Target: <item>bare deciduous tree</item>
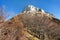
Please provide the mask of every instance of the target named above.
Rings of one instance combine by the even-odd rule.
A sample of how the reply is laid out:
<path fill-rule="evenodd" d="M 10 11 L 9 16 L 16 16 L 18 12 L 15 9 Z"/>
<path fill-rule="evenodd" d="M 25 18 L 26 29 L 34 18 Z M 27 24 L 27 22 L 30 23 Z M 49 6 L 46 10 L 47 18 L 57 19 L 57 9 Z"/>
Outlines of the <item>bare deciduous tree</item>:
<path fill-rule="evenodd" d="M 6 13 L 5 10 L 6 12 L 5 7 L 6 6 L 2 6 L 0 9 L 0 21 L 2 22 L 6 20 L 10 15 L 10 13 Z"/>

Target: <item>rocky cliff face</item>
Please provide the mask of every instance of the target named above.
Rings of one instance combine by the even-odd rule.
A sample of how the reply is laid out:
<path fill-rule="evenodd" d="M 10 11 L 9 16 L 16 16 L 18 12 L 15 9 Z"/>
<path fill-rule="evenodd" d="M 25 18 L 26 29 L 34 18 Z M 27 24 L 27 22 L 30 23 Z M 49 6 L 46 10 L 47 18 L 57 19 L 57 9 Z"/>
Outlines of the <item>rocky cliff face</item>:
<path fill-rule="evenodd" d="M 48 13 L 41 9 L 35 7 L 31 5 L 28 5 L 23 11 L 21 14 L 19 14 L 11 19 L 3 23 L 0 27 L 0 40 L 59 40 L 60 38 L 60 20 L 56 18 L 52 15 Z"/>

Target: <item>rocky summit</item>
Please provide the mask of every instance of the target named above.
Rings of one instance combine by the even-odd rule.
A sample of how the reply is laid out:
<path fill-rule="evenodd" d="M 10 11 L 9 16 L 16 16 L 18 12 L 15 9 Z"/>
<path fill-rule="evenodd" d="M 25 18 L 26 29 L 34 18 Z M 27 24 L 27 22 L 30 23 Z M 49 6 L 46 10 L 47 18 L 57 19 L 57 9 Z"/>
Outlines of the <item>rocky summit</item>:
<path fill-rule="evenodd" d="M 48 12 L 46 12 L 42 9 L 40 9 L 32 5 L 27 5 L 23 10 L 21 13 L 16 16 L 15 16 L 12 18 L 4 22 L 0 23 L 0 40 L 60 40 L 60 20 L 56 18 L 54 17 L 56 16 L 54 16 Z"/>
<path fill-rule="evenodd" d="M 24 11 L 35 12 L 35 11 L 39 11 L 44 12 L 44 10 L 42 9 L 40 9 L 32 5 L 27 5 L 24 9 Z"/>

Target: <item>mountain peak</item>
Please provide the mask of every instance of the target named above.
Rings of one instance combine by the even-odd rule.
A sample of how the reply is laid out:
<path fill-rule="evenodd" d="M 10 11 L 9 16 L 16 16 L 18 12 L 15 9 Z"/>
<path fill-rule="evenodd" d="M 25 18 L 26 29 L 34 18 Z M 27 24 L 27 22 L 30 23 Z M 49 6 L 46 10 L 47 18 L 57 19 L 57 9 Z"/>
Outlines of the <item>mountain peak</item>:
<path fill-rule="evenodd" d="M 49 17 L 53 17 L 56 18 L 52 15 L 50 14 L 52 13 L 47 12 L 40 8 L 38 8 L 32 5 L 28 5 L 23 9 L 23 13 L 26 13 L 30 15 L 31 16 L 32 16 L 37 13 L 39 15 L 38 13 L 40 13 L 40 15 L 43 15 L 44 17 L 44 15 Z"/>
<path fill-rule="evenodd" d="M 42 9 L 40 9 L 32 5 L 27 5 L 24 9 L 23 13 L 25 11 L 34 12 L 38 11 L 42 12 L 46 12 Z"/>

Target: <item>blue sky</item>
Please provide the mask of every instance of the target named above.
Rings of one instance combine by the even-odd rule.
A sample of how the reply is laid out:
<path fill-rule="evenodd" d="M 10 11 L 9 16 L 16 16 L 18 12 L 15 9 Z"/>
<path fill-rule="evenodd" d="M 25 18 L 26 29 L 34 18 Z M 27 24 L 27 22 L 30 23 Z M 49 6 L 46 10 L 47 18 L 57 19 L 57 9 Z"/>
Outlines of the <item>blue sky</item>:
<path fill-rule="evenodd" d="M 0 7 L 2 7 L 4 5 L 6 8 L 6 13 L 11 13 L 11 16 L 10 17 L 14 16 L 22 11 L 26 5 L 33 5 L 39 8 L 41 8 L 48 12 L 52 13 L 53 15 L 59 19 L 60 19 L 60 0 L 0 0 Z"/>

